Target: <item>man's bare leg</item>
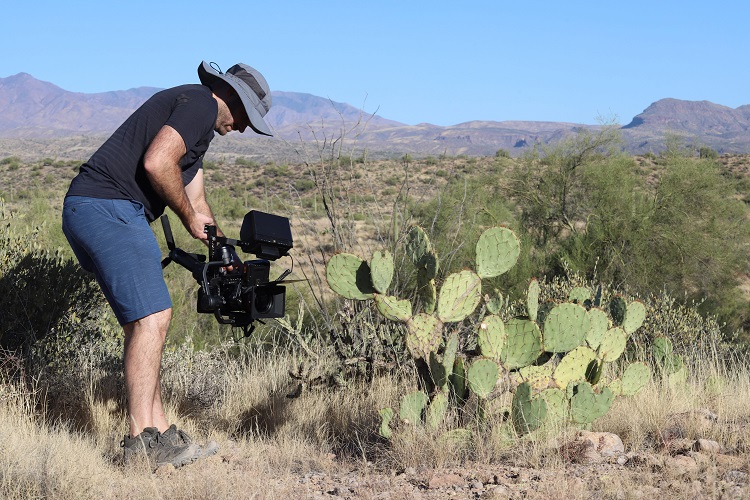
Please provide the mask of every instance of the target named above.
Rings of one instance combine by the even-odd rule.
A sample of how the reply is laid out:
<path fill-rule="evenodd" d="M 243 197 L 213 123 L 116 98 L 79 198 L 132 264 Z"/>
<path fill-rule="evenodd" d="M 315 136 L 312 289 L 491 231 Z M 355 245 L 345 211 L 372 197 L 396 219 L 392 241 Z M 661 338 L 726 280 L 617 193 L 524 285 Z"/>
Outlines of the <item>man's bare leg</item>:
<path fill-rule="evenodd" d="M 122 326 L 125 333 L 124 368 L 127 403 L 131 437 L 137 436 L 147 427 L 156 427 L 160 430 L 166 430 L 168 426 L 162 404 L 160 390 L 160 373 L 162 353 L 172 313 L 171 308 L 153 314 Z"/>

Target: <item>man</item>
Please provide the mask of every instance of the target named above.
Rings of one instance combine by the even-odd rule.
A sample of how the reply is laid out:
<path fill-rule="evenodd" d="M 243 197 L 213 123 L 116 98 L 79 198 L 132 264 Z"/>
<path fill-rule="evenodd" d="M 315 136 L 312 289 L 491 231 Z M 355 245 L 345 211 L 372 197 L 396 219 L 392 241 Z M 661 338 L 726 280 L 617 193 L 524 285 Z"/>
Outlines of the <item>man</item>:
<path fill-rule="evenodd" d="M 271 105 L 271 94 L 265 79 L 258 71 L 244 64 L 237 64 L 224 73 L 204 61 L 197 70 L 201 84 L 188 84 L 158 92 L 133 113 L 80 169 L 79 174 L 72 180 L 63 207 L 63 230 L 81 266 L 94 274 L 124 331 L 124 371 L 130 432 L 123 441 L 125 459 L 144 450 L 153 464 L 179 466 L 192 462 L 204 454 L 217 451 L 215 444 L 205 451 L 166 420 L 161 398 L 160 378 L 161 356 L 172 313 L 171 301 L 160 267 L 161 251 L 149 226 L 169 206 L 194 238 L 206 241 L 205 225 L 217 225 L 205 196 L 202 158 L 215 134 L 225 135 L 234 129 L 243 132 L 248 127 L 258 134 L 273 135 L 263 118 Z"/>

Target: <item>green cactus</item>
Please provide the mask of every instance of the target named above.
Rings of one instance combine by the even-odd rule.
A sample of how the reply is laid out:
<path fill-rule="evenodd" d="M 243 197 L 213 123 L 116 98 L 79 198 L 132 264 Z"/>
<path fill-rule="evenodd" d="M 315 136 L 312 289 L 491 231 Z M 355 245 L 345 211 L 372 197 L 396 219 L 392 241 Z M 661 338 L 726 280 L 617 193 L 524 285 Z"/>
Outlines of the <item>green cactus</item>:
<path fill-rule="evenodd" d="M 436 387 L 443 392 L 447 392 L 449 388 L 448 386 L 450 377 L 452 375 L 458 347 L 458 335 L 454 331 L 449 337 L 446 343 L 446 347 L 441 358 L 435 351 L 429 353 L 429 366 L 432 379 Z"/>
<path fill-rule="evenodd" d="M 591 300 L 591 291 L 584 287 L 574 287 L 569 294 L 568 299 L 570 302 L 579 304 L 580 305 L 584 305 L 585 302 Z"/>
<path fill-rule="evenodd" d="M 493 227 L 483 232 L 478 241 L 476 247 L 476 266 L 477 274 L 482 278 L 489 278 L 501 275 L 513 267 L 517 261 L 520 254 L 520 243 L 516 235 L 509 229 L 501 227 Z"/>
<path fill-rule="evenodd" d="M 657 364 L 668 374 L 674 374 L 680 372 L 684 367 L 684 363 L 681 356 L 673 352 L 673 345 L 670 339 L 666 337 L 656 337 L 653 342 L 651 348 L 652 353 Z"/>
<path fill-rule="evenodd" d="M 610 316 L 612 317 L 613 323 L 617 326 L 621 326 L 624 322 L 627 309 L 627 304 L 624 298 L 618 295 L 614 297 L 610 300 L 609 307 Z"/>
<path fill-rule="evenodd" d="M 641 301 L 633 301 L 627 306 L 625 318 L 622 324 L 623 329 L 627 334 L 631 334 L 637 330 L 643 323 L 646 317 L 646 307 Z"/>
<path fill-rule="evenodd" d="M 373 256 L 370 263 L 371 279 L 373 286 L 378 293 L 385 294 L 390 286 L 394 273 L 394 263 L 392 254 L 387 250 L 382 252 L 378 251 L 374 252 Z"/>
<path fill-rule="evenodd" d="M 417 268 L 421 267 L 422 260 L 425 256 L 425 255 L 433 253 L 432 246 L 428 236 L 420 226 L 412 226 L 406 234 L 405 249 L 412 262 Z"/>
<path fill-rule="evenodd" d="M 421 424 L 422 414 L 428 401 L 427 395 L 421 391 L 414 391 L 414 392 L 404 395 L 401 400 L 400 411 L 399 413 L 400 419 L 406 423 L 415 424 Z"/>
<path fill-rule="evenodd" d="M 525 434 L 533 431 L 539 428 L 544 422 L 547 416 L 548 410 L 546 401 L 543 397 L 536 398 L 532 398 L 530 385 L 527 383 L 522 383 L 517 387 L 512 401 L 511 410 L 511 420 L 516 430 L 519 434 Z"/>
<path fill-rule="evenodd" d="M 394 415 L 393 409 L 389 407 L 379 410 L 379 414 L 381 418 L 381 424 L 379 428 L 379 435 L 386 439 L 390 439 L 392 432 L 390 428 L 390 423 Z"/>
<path fill-rule="evenodd" d="M 590 322 L 590 326 L 586 336 L 586 342 L 590 348 L 596 351 L 599 347 L 603 338 L 610 327 L 610 322 L 606 313 L 602 310 L 598 308 L 591 308 L 588 312 Z"/>
<path fill-rule="evenodd" d="M 406 338 L 406 344 L 408 349 L 415 358 L 421 358 L 428 361 L 430 352 L 436 351 L 442 342 L 442 333 L 443 325 L 437 317 L 423 313 L 414 316 L 407 321 L 408 331 Z"/>
<path fill-rule="evenodd" d="M 332 290 L 344 297 L 350 299 L 362 300 L 371 299 L 376 291 L 372 285 L 370 277 L 370 269 L 368 264 L 357 256 L 346 253 L 340 253 L 335 255 L 330 259 L 326 269 L 326 278 Z"/>
<path fill-rule="evenodd" d="M 426 417 L 426 425 L 431 429 L 436 429 L 443 423 L 449 407 L 449 400 L 447 395 L 443 393 L 437 393 L 433 398 L 427 410 Z"/>
<path fill-rule="evenodd" d="M 464 359 L 461 357 L 456 357 L 454 362 L 453 371 L 450 377 L 450 385 L 458 401 L 463 402 L 469 397 L 469 391 L 468 387 L 467 376 Z"/>
<path fill-rule="evenodd" d="M 527 306 L 528 318 L 532 321 L 537 321 L 537 318 L 539 307 L 540 285 L 536 279 L 532 279 L 529 285 L 527 292 Z"/>
<path fill-rule="evenodd" d="M 625 350 L 628 334 L 621 328 L 615 327 L 608 330 L 602 338 L 601 342 L 598 348 L 598 355 L 601 360 L 607 362 L 612 362 L 618 359 Z"/>
<path fill-rule="evenodd" d="M 446 280 L 440 290 L 437 307 L 437 312 L 438 316 L 443 323 L 454 322 L 458 322 L 464 319 L 475 310 L 481 299 L 481 278 L 475 273 L 469 270 L 465 270 L 460 272 L 451 274 Z"/>
<path fill-rule="evenodd" d="M 552 381 L 554 366 L 548 363 L 540 366 L 527 366 L 519 369 L 518 374 L 524 382 L 529 383 L 533 390 L 540 391 L 547 389 Z"/>
<path fill-rule="evenodd" d="M 581 382 L 575 386 L 574 394 L 570 401 L 571 407 L 571 419 L 575 422 L 581 424 L 588 424 L 607 413 L 614 399 L 614 394 L 608 387 L 604 387 L 598 395 L 589 383 L 585 382 Z"/>
<path fill-rule="evenodd" d="M 504 300 L 502 294 L 498 289 L 494 289 L 494 292 L 492 296 L 488 295 L 485 296 L 486 307 L 488 312 L 495 315 L 499 314 L 502 309 L 504 304 Z"/>
<path fill-rule="evenodd" d="M 422 303 L 425 313 L 430 314 L 434 313 L 437 302 L 437 289 L 434 280 L 430 280 L 425 283 L 418 286 L 418 295 Z"/>
<path fill-rule="evenodd" d="M 396 297 L 378 294 L 374 294 L 374 299 L 377 309 L 382 315 L 388 319 L 395 321 L 407 322 L 412 316 L 412 312 L 411 303 L 407 300 L 398 300 Z"/>
<path fill-rule="evenodd" d="M 547 316 L 544 323 L 544 329 L 543 342 L 545 351 L 558 353 L 570 351 L 578 346 L 583 342 L 590 327 L 590 320 L 586 309 L 582 306 L 570 303 L 563 303 L 554 307 Z"/>
<path fill-rule="evenodd" d="M 565 392 L 559 389 L 553 388 L 547 388 L 549 389 L 542 390 L 539 395 L 546 401 L 547 407 L 547 414 L 546 423 L 556 426 L 562 425 L 565 421 L 567 417 L 569 402 Z"/>
<path fill-rule="evenodd" d="M 636 394 L 642 390 L 647 385 L 650 378 L 650 369 L 644 362 L 635 362 L 627 367 L 621 378 L 621 394 L 625 396 L 631 396 Z"/>
<path fill-rule="evenodd" d="M 540 329 L 535 322 L 529 320 L 517 319 L 511 319 L 507 324 L 505 328 L 506 336 L 506 341 L 501 353 L 500 360 L 504 367 L 509 370 L 515 369 L 530 365 L 536 361 L 542 353 L 542 337 Z"/>
<path fill-rule="evenodd" d="M 596 365 L 596 353 L 588 347 L 584 346 L 579 346 L 564 356 L 556 368 L 553 374 L 553 378 L 558 388 L 565 390 L 571 382 L 575 382 L 585 380 L 587 375 Z"/>
<path fill-rule="evenodd" d="M 499 316 L 491 315 L 484 318 L 478 329 L 477 342 L 479 348 L 482 355 L 497 361 L 501 361 L 501 353 L 506 341 L 505 325 Z"/>
<path fill-rule="evenodd" d="M 486 399 L 495 387 L 499 374 L 499 369 L 497 364 L 492 360 L 485 358 L 478 358 L 472 362 L 467 371 L 468 386 L 472 392 L 482 399 Z"/>

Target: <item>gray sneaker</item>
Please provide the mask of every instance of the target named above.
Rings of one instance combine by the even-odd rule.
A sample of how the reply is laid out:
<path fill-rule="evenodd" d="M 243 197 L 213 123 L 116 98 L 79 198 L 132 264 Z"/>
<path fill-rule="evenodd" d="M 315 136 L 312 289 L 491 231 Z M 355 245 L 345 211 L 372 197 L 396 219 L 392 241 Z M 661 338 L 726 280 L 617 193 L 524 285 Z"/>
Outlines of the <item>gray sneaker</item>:
<path fill-rule="evenodd" d="M 151 464 L 156 467 L 169 464 L 178 467 L 189 464 L 201 457 L 201 447 L 195 444 L 173 445 L 156 427 L 149 427 L 144 429 L 142 433 L 134 437 L 125 436 L 121 444 L 124 450 L 124 460 L 126 464 L 136 456 L 140 454 L 145 454 Z"/>
<path fill-rule="evenodd" d="M 193 444 L 193 440 L 188 434 L 181 430 L 177 429 L 176 425 L 172 424 L 167 430 L 162 433 L 162 436 L 167 439 L 174 446 L 180 446 Z M 210 456 L 215 454 L 219 451 L 219 446 L 217 442 L 212 440 L 205 444 L 207 445 L 201 447 L 201 453 L 200 458 Z"/>

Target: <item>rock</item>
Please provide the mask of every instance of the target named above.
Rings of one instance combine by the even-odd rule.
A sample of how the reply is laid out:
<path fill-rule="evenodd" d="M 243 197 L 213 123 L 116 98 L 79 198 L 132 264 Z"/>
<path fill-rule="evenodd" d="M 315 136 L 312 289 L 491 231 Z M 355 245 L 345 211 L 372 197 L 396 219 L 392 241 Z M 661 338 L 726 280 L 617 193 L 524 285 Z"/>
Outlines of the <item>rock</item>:
<path fill-rule="evenodd" d="M 437 473 L 431 477 L 428 483 L 429 489 L 442 489 L 456 486 L 465 487 L 465 480 L 459 475 L 451 473 Z"/>
<path fill-rule="evenodd" d="M 698 439 L 693 443 L 692 449 L 699 452 L 713 454 L 718 454 L 722 452 L 722 446 L 717 442 L 712 440 L 702 439 Z"/>
<path fill-rule="evenodd" d="M 699 467 L 696 461 L 691 457 L 684 455 L 679 455 L 667 459 L 665 464 L 669 475 L 673 477 L 692 476 L 698 472 Z"/>
<path fill-rule="evenodd" d="M 613 433 L 601 432 L 580 431 L 577 436 L 577 440 L 589 440 L 593 445 L 595 450 L 604 457 L 608 457 L 620 455 L 624 453 L 624 445 L 620 437 Z"/>
<path fill-rule="evenodd" d="M 735 484 L 743 485 L 748 483 L 748 474 L 744 472 L 737 470 L 732 470 L 727 472 L 724 476 L 724 481 Z"/>

